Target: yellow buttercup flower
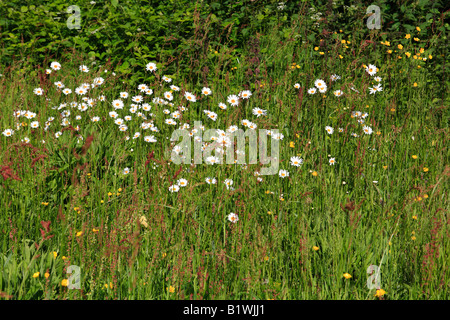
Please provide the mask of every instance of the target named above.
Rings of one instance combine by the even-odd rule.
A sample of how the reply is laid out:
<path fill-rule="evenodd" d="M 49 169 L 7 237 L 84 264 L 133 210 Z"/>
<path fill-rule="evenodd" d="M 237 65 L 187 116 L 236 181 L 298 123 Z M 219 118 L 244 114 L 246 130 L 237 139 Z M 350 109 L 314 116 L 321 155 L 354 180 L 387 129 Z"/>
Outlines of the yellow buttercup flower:
<path fill-rule="evenodd" d="M 343 276 L 344 278 L 349 279 L 353 277 L 348 273 L 344 273 Z"/>
<path fill-rule="evenodd" d="M 319 247 L 317 246 L 313 246 L 313 250 L 318 251 L 319 249 Z"/>
<path fill-rule="evenodd" d="M 428 172 L 430 170 L 426 167 L 424 167 L 423 170 L 424 172 Z"/>
<path fill-rule="evenodd" d="M 417 159 L 419 157 L 416 155 L 412 155 L 413 160 L 414 159 Z"/>
<path fill-rule="evenodd" d="M 58 252 L 53 252 L 54 259 L 55 258 L 56 258 L 58 254 L 56 253 Z"/>
<path fill-rule="evenodd" d="M 410 34 L 406 34 L 405 37 L 406 39 L 410 39 L 411 35 Z"/>
<path fill-rule="evenodd" d="M 48 279 L 50 275 L 47 271 L 44 275 L 46 279 Z"/>
<path fill-rule="evenodd" d="M 61 285 L 67 287 L 68 285 L 68 279 L 64 279 L 61 281 Z"/>
<path fill-rule="evenodd" d="M 40 273 L 41 272 L 37 272 L 33 274 L 33 278 L 35 278 L 39 277 Z"/>
<path fill-rule="evenodd" d="M 385 290 L 381 289 L 377 289 L 375 296 L 378 297 L 380 297 L 384 295 L 385 294 L 386 294 Z"/>
<path fill-rule="evenodd" d="M 171 286 L 170 286 L 166 289 L 170 292 L 168 293 L 174 293 L 175 291 L 175 287 Z"/>
<path fill-rule="evenodd" d="M 402 50 L 403 48 L 403 47 L 400 43 L 398 46 L 398 49 Z"/>

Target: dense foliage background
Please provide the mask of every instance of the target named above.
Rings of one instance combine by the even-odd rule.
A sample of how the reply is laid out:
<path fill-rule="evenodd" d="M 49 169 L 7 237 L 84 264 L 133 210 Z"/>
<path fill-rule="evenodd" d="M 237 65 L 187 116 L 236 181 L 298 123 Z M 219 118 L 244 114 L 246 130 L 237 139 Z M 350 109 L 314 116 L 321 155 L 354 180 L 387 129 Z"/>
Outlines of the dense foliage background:
<path fill-rule="evenodd" d="M 436 47 L 446 50 L 449 25 L 445 21 L 445 1 L 414 1 L 392 0 L 366 1 L 275 1 L 271 0 L 219 1 L 160 0 L 156 1 L 124 0 L 98 1 L 80 0 L 69 2 L 61 0 L 49 1 L 37 0 L 32 2 L 19 0 L 0 1 L 0 63 L 5 67 L 10 66 L 15 59 L 23 62 L 22 72 L 35 72 L 35 65 L 43 65 L 50 58 L 57 59 L 68 53 L 72 55 L 74 49 L 88 54 L 92 64 L 104 64 L 110 60 L 122 74 L 129 75 L 133 83 L 143 78 L 142 69 L 148 61 L 153 60 L 165 65 L 167 72 L 197 79 L 207 77 L 209 70 L 220 69 L 244 60 L 242 56 L 244 48 L 254 46 L 250 39 L 265 37 L 268 31 L 277 28 L 279 41 L 293 39 L 299 43 L 322 41 L 324 46 L 331 33 L 342 29 L 359 41 L 362 33 L 366 31 L 367 7 L 372 4 L 380 6 L 382 17 L 382 29 L 373 31 L 377 37 L 412 31 L 417 26 L 421 27 L 424 38 L 434 34 L 440 35 L 433 40 L 442 43 Z M 80 9 L 80 29 L 69 29 L 67 24 L 74 21 L 67 11 L 70 5 L 77 5 Z M 438 54 L 434 61 L 437 78 L 443 79 L 443 59 Z M 299 26 L 296 33 L 291 32 L 293 24 Z"/>

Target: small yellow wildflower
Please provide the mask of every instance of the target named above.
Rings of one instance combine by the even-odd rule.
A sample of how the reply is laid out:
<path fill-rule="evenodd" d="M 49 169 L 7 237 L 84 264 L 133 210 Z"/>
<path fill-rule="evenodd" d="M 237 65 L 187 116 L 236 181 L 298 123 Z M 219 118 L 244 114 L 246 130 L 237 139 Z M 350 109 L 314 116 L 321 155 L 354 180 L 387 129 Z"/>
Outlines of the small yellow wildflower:
<path fill-rule="evenodd" d="M 67 287 L 68 285 L 68 279 L 64 279 L 61 281 L 61 285 Z"/>
<path fill-rule="evenodd" d="M 413 160 L 414 159 L 417 159 L 419 157 L 416 155 L 412 155 Z"/>
<path fill-rule="evenodd" d="M 46 279 L 48 279 L 50 275 L 47 271 L 44 275 Z"/>
<path fill-rule="evenodd" d="M 41 272 L 37 272 L 33 274 L 33 278 L 35 278 L 39 277 L 40 273 Z"/>
<path fill-rule="evenodd" d="M 385 294 L 386 294 L 385 290 L 381 289 L 377 289 L 375 296 L 378 297 L 380 297 L 384 295 Z"/>
<path fill-rule="evenodd" d="M 344 278 L 349 279 L 353 277 L 348 273 L 344 273 L 343 276 Z"/>
<path fill-rule="evenodd" d="M 416 29 L 419 33 L 421 31 L 420 27 L 417 26 Z"/>
<path fill-rule="evenodd" d="M 426 167 L 424 167 L 423 170 L 424 172 L 428 172 L 430 170 Z"/>
<path fill-rule="evenodd" d="M 319 174 L 315 171 L 313 171 L 312 174 L 313 176 L 317 176 Z"/>
<path fill-rule="evenodd" d="M 175 287 L 171 286 L 170 286 L 166 289 L 170 292 L 168 293 L 174 293 L 175 291 Z"/>
<path fill-rule="evenodd" d="M 396 47 L 398 47 L 398 49 L 402 50 L 403 48 L 404 47 L 400 44 Z"/>
<path fill-rule="evenodd" d="M 410 39 L 411 35 L 410 34 L 406 34 L 405 37 L 406 39 Z"/>
<path fill-rule="evenodd" d="M 313 246 L 313 250 L 318 251 L 319 249 L 319 247 L 317 246 Z"/>
<path fill-rule="evenodd" d="M 83 233 L 84 232 L 80 231 L 78 232 L 77 232 L 76 236 L 78 237 L 82 235 Z"/>
<path fill-rule="evenodd" d="M 57 257 L 58 253 L 56 252 L 52 252 L 55 259 Z"/>

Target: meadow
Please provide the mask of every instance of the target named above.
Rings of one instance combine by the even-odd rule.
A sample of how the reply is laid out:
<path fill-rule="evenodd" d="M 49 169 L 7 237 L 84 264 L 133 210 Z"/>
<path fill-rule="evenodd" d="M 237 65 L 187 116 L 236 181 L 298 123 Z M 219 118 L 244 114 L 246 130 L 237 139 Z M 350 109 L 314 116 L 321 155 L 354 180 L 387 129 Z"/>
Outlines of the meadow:
<path fill-rule="evenodd" d="M 76 49 L 58 57 L 48 57 L 29 74 L 17 63 L 0 67 L 0 299 L 22 300 L 63 299 L 248 300 L 288 300 L 315 299 L 388 300 L 449 299 L 450 282 L 449 263 L 450 250 L 448 200 L 449 159 L 447 50 L 437 43 L 446 34 L 416 25 L 404 32 L 388 33 L 366 28 L 329 30 L 314 40 L 306 38 L 310 26 L 300 22 L 287 29 L 273 28 L 254 35 L 238 56 L 227 46 L 214 45 L 202 48 L 210 66 L 200 65 L 195 77 L 184 74 L 172 59 L 158 60 L 146 59 L 139 70 L 142 77 L 132 79 L 119 65 L 95 63 L 87 53 Z M 218 130 L 216 140 L 233 130 L 268 130 L 268 145 L 279 142 L 279 168 L 274 175 L 260 175 L 263 164 L 217 163 L 227 147 L 216 148 L 212 158 L 204 157 L 202 164 L 177 164 L 170 158 L 177 142 L 171 140 L 174 130 L 185 130 L 193 137 L 208 129 Z M 203 128 L 194 128 L 194 121 L 201 121 Z M 214 141 L 200 141 L 203 149 Z M 249 153 L 249 140 L 241 153 Z"/>

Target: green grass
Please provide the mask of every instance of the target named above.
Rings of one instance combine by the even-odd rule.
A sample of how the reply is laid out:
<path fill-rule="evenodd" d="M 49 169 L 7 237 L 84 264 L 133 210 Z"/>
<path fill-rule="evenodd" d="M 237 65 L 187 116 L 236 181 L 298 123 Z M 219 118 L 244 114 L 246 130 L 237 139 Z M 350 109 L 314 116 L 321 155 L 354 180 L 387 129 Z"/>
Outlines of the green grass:
<path fill-rule="evenodd" d="M 187 79 L 174 79 L 170 84 L 160 80 L 165 71 L 161 67 L 144 82 L 155 92 L 150 96 L 142 94 L 153 110 L 145 113 L 161 131 L 153 132 L 139 128 L 143 120 L 128 111 L 132 96 L 140 94 L 136 86 L 127 86 L 126 80 L 112 74 L 113 66 L 92 66 L 87 74 L 77 69 L 88 60 L 75 55 L 68 61 L 59 61 L 63 68 L 46 76 L 42 65 L 42 78 L 25 78 L 13 68 L 4 71 L 0 81 L 0 130 L 14 129 L 13 136 L 0 136 L 0 227 L 0 293 L 13 299 L 320 299 L 375 299 L 376 290 L 367 288 L 367 267 L 374 265 L 381 267 L 381 287 L 387 293 L 379 299 L 448 299 L 450 278 L 448 270 L 449 243 L 448 210 L 448 92 L 436 86 L 428 66 L 433 60 L 422 61 L 412 56 L 424 47 L 420 57 L 427 57 L 437 49 L 426 39 L 416 42 L 401 35 L 386 39 L 370 34 L 375 46 L 363 47 L 360 42 L 368 37 L 364 33 L 343 45 L 343 35 L 337 30 L 326 46 L 294 39 L 280 43 L 275 29 L 272 34 L 255 42 L 235 65 L 211 70 L 202 83 L 192 83 Z M 263 176 L 260 183 L 254 174 L 262 165 L 175 165 L 168 160 L 172 130 L 199 119 L 206 127 L 225 130 L 232 124 L 242 128 L 241 119 L 247 119 L 266 129 L 277 129 L 285 136 L 280 145 L 280 169 L 289 170 L 289 177 Z M 81 83 L 90 83 L 100 75 L 106 82 L 84 95 L 94 99 L 103 94 L 107 99 L 83 112 L 69 106 L 72 101 L 83 102 L 74 91 Z M 111 103 L 123 90 L 129 93 L 123 110 L 117 110 L 121 118 L 131 114 L 127 132 L 121 132 L 108 114 L 113 109 Z M 61 285 L 70 264 L 81 267 L 81 290 L 71 290 Z M 368 88 L 378 83 L 362 68 L 363 63 L 377 65 L 383 91 L 370 95 Z M 183 89 L 174 93 L 173 107 L 152 103 L 153 97 L 162 97 L 172 83 Z M 227 96 L 245 89 L 251 90 L 252 96 L 234 108 L 226 102 Z M 165 125 L 164 108 L 174 112 L 181 105 L 187 107 L 175 126 Z M 306 90 L 313 87 L 315 79 L 324 79 L 328 85 L 326 94 L 309 95 Z M 364 124 L 374 129 L 371 135 L 365 135 L 352 111 L 368 112 Z M 69 122 L 80 131 L 63 130 L 60 112 L 70 110 Z M 188 185 L 174 194 L 168 187 L 180 178 L 188 179 Z M 13 111 L 28 110 L 36 113 L 35 119 L 13 118 Z M 74 92 L 66 97 L 53 84 L 59 80 Z M 289 159 L 297 154 L 305 161 L 299 168 L 289 165 Z M 182 91 L 197 93 L 197 102 L 189 104 L 183 96 Z M 251 113 L 255 106 L 267 110 L 269 114 L 258 118 Z M 203 86 L 211 87 L 213 95 L 205 97 L 199 93 Z M 218 113 L 217 121 L 208 120 L 204 109 Z M 232 211 L 240 217 L 235 225 L 226 219 Z M 142 138 L 148 134 L 157 137 L 157 143 L 146 143 Z M 227 190 L 224 179 L 232 179 L 234 190 Z M 216 177 L 217 185 L 206 184 L 205 177 Z M 34 95 L 33 88 L 44 88 L 44 96 Z M 45 231 L 42 221 L 51 221 L 49 233 Z M 39 129 L 30 129 L 31 121 L 39 121 Z M 94 138 L 88 148 L 82 149 L 91 134 Z M 50 116 L 55 118 L 46 131 L 45 123 Z M 221 101 L 228 105 L 227 111 L 217 108 Z M 341 80 L 329 81 L 332 74 L 340 75 Z M 338 98 L 332 92 L 339 89 L 345 94 Z M 325 126 L 334 127 L 334 134 L 327 134 Z M 102 120 L 94 123 L 90 119 L 98 115 Z M 329 165 L 330 156 L 336 159 L 336 165 Z M 140 138 L 132 139 L 134 132 L 141 132 Z M 131 168 L 129 175 L 122 174 L 125 167 Z M 379 44 L 383 40 L 391 41 L 390 46 Z M 62 103 L 68 103 L 64 109 L 55 110 Z M 21 142 L 27 136 L 31 143 Z M 403 52 L 413 53 L 409 59 Z M 77 133 L 84 138 L 77 142 Z"/>

